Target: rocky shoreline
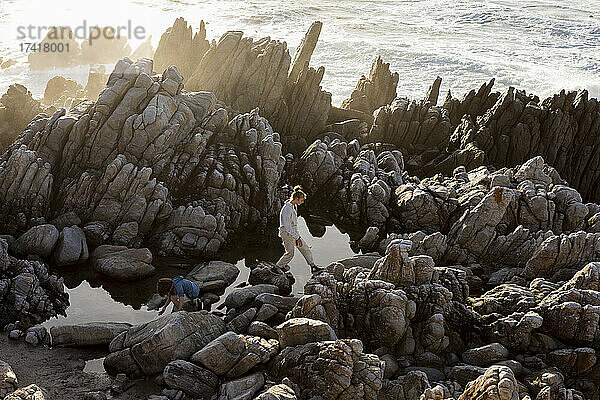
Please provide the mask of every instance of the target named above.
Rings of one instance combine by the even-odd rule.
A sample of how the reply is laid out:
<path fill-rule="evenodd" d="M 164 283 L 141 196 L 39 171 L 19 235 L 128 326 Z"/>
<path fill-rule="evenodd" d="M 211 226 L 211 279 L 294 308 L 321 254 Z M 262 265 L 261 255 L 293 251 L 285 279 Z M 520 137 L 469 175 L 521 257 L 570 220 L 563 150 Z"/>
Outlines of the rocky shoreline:
<path fill-rule="evenodd" d="M 511 87 L 504 93 L 493 92 L 493 80 L 459 99 L 448 92 L 442 105 L 438 105 L 441 78 L 437 78 L 420 101 L 396 96 L 400 78 L 377 56 L 369 75 L 360 78 L 352 95 L 337 108 L 320 85 L 325 69 L 309 66 L 323 24 L 316 22 L 310 27 L 292 59 L 286 43 L 266 37 L 256 40 L 234 30 L 215 41 L 208 42 L 203 22 L 196 34 L 181 17 L 164 33 L 152 58 L 121 58 L 109 76 L 95 69 L 85 90 L 63 78 L 50 80 L 42 103 L 21 86 L 14 84 L 0 100 L 0 259 L 0 324 L 9 336 L 35 346 L 52 346 L 58 357 L 62 347 L 94 347 L 104 355 L 104 368 L 115 380 L 73 372 L 82 379 L 106 379 L 85 392 L 71 391 L 62 398 L 103 399 L 109 394 L 144 397 L 147 389 L 129 388 L 129 379 L 152 379 L 152 399 L 321 399 L 422 400 L 479 399 L 596 399 L 600 397 L 596 350 L 600 348 L 600 204 L 600 105 L 584 91 L 561 93 L 544 100 Z M 108 281 L 136 282 L 157 272 L 156 257 L 205 260 L 192 263 L 187 277 L 200 285 L 202 296 L 185 304 L 183 310 L 140 325 L 96 323 L 43 328 L 39 324 L 69 307 L 60 268 L 87 265 Z M 223 295 L 241 273 L 235 265 L 219 260 L 231 248 L 244 249 L 246 236 L 267 244 L 274 240 L 279 209 L 290 193 L 289 184 L 301 184 L 308 193 L 305 213 L 318 214 L 350 233 L 353 247 L 364 254 L 331 263 L 308 281 L 301 296 L 292 294 L 293 274 L 273 272 L 267 260 L 252 263 L 247 284 Z M 50 392 L 36 386 L 20 390 L 10 366 L 0 365 L 0 394 L 6 399 L 53 398 L 73 382 L 53 383 Z M 2 344 L 1 360 L 12 362 L 23 343 Z M 51 66 L 56 60 L 35 59 L 36 67 Z"/>

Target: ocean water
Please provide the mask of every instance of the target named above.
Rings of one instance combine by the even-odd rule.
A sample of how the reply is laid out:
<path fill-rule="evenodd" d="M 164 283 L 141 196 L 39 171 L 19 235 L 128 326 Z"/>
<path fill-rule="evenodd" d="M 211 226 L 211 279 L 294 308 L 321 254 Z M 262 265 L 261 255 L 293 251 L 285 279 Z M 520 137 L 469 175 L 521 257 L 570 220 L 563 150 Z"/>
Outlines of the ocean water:
<path fill-rule="evenodd" d="M 42 96 L 46 81 L 53 76 L 61 74 L 85 83 L 87 76 L 87 67 L 55 71 L 33 72 L 29 71 L 17 37 L 19 26 L 86 25 L 116 26 L 123 25 L 142 26 L 156 47 L 162 33 L 178 17 L 183 16 L 196 30 L 201 19 L 207 22 L 208 39 L 217 39 L 227 30 L 242 30 L 248 35 L 257 38 L 265 36 L 285 41 L 293 52 L 312 21 L 319 20 L 325 23 L 311 62 L 312 66 L 324 66 L 326 71 L 322 87 L 333 94 L 334 105 L 339 105 L 351 92 L 361 74 L 368 74 L 373 59 L 378 55 L 391 64 L 391 70 L 399 73 L 398 94 L 420 99 L 437 75 L 443 78 L 442 93 L 449 89 L 458 97 L 494 77 L 497 91 L 512 85 L 544 98 L 563 89 L 569 90 L 587 88 L 592 97 L 600 97 L 600 1 L 537 0 L 533 1 L 503 0 L 480 1 L 466 0 L 398 0 L 362 1 L 305 0 L 297 1 L 269 0 L 106 0 L 99 2 L 72 0 L 0 0 L 0 57 L 17 59 L 18 64 L 0 72 L 0 94 L 14 82 L 25 84 L 36 96 Z M 140 40 L 131 40 L 133 48 Z"/>

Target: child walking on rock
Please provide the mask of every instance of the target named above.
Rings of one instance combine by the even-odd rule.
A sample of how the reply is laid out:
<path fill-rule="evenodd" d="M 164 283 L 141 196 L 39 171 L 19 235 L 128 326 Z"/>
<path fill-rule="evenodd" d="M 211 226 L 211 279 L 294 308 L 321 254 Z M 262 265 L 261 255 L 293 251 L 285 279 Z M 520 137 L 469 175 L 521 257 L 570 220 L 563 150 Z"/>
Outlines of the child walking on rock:
<path fill-rule="evenodd" d="M 317 268 L 313 260 L 313 256 L 310 248 L 299 235 L 297 224 L 297 206 L 303 204 L 306 198 L 306 194 L 302 190 L 301 186 L 295 186 L 290 197 L 284 204 L 280 212 L 280 220 L 279 235 L 283 242 L 285 252 L 276 264 L 276 269 L 285 270 L 290 269 L 287 265 L 292 259 L 294 255 L 294 250 L 296 246 L 300 252 L 304 257 L 313 272 Z"/>

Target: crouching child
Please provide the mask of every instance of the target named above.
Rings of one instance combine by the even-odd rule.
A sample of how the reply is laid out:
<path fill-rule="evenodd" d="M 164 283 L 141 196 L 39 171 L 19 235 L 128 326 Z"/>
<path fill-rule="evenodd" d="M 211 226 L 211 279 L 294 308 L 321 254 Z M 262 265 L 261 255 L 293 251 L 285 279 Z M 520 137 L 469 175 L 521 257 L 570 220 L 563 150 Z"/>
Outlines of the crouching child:
<path fill-rule="evenodd" d="M 158 315 L 162 315 L 170 303 L 173 302 L 173 312 L 181 310 L 184 300 L 184 296 L 190 299 L 198 298 L 200 290 L 197 284 L 180 276 L 177 276 L 173 278 L 160 278 L 157 282 L 157 291 L 160 296 L 168 296 L 165 304 L 159 312 Z"/>

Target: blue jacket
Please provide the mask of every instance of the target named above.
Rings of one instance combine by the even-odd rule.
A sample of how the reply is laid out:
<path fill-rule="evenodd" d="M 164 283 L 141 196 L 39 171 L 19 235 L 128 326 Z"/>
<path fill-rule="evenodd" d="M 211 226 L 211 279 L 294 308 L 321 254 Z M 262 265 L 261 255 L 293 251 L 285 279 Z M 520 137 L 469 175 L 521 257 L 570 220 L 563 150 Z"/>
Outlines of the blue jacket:
<path fill-rule="evenodd" d="M 173 287 L 170 292 L 169 295 L 175 294 L 179 297 L 187 296 L 190 299 L 196 299 L 199 295 L 199 288 L 197 284 L 189 280 L 185 279 L 181 276 L 177 276 L 172 279 Z"/>

